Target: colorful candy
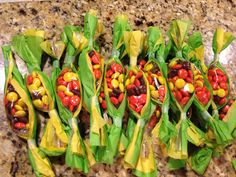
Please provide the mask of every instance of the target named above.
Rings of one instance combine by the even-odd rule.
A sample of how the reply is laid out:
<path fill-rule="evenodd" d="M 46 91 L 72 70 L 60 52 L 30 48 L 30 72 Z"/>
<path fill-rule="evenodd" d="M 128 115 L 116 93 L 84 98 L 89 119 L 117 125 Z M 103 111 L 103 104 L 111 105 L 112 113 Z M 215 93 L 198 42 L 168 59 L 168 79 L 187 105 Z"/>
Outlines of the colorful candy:
<path fill-rule="evenodd" d="M 161 108 L 157 103 L 155 110 L 150 119 L 148 123 L 148 127 L 151 131 L 153 129 L 159 120 L 161 116 Z"/>
<path fill-rule="evenodd" d="M 169 87 L 172 93 L 175 98 L 180 104 L 181 106 L 185 106 L 188 102 L 195 89 L 194 85 L 193 84 L 193 77 L 191 65 L 189 62 L 180 60 L 173 60 L 169 65 L 169 71 L 168 75 Z"/>
<path fill-rule="evenodd" d="M 78 79 L 78 75 L 71 70 L 66 68 L 67 69 L 63 69 L 61 73 L 57 79 L 57 94 L 61 100 L 63 105 L 67 108 L 72 112 L 75 112 L 77 109 L 80 103 L 81 99 L 80 87 L 80 83 Z M 47 98 L 45 98 L 41 101 L 43 102 L 47 102 Z"/>
<path fill-rule="evenodd" d="M 14 131 L 20 131 L 20 133 L 27 133 L 27 127 L 29 122 L 28 117 L 28 108 L 24 101 L 19 95 L 11 84 L 8 84 L 6 95 L 4 99 L 4 103 L 7 115 L 7 117 L 10 121 L 10 123 Z"/>
<path fill-rule="evenodd" d="M 228 81 L 227 75 L 224 72 L 224 71 L 219 68 L 215 68 L 211 67 L 208 72 L 208 79 L 212 87 L 213 91 L 213 99 L 216 104 L 220 105 L 224 105 L 226 103 L 228 94 L 229 92 L 228 83 L 227 85 Z"/>
<path fill-rule="evenodd" d="M 98 53 L 95 51 L 93 50 L 88 53 L 88 54 L 90 58 L 93 70 L 94 76 L 96 80 L 96 82 L 102 77 L 102 73 L 101 64 L 100 57 Z"/>
<path fill-rule="evenodd" d="M 32 98 L 33 104 L 36 108 L 43 111 L 47 111 L 49 108 L 48 96 L 46 92 L 46 90 L 40 79 L 38 75 L 34 70 L 31 75 L 27 76 L 27 82 L 26 80 L 27 86 L 27 87 L 30 93 Z M 48 101 L 45 101 L 46 100 Z"/>
<path fill-rule="evenodd" d="M 207 105 L 210 100 L 211 96 L 211 94 L 210 90 L 206 87 L 205 82 L 201 73 L 196 67 L 193 67 L 194 73 L 193 71 L 194 75 L 194 78 L 195 82 L 194 87 L 195 85 L 195 95 L 199 102 L 203 104 L 204 106 Z"/>
<path fill-rule="evenodd" d="M 166 82 L 164 77 L 163 77 L 159 67 L 158 66 L 155 62 L 151 61 L 147 62 L 143 59 L 139 61 L 138 67 L 144 72 L 146 76 L 150 86 L 151 96 L 154 100 L 159 100 L 157 101 L 163 102 L 165 97 L 166 92 L 165 87 Z M 138 80 L 137 81 L 138 83 Z"/>
<path fill-rule="evenodd" d="M 146 97 L 147 91 L 146 84 L 144 78 L 143 73 L 142 71 L 138 71 L 134 69 L 129 71 L 128 76 L 125 83 L 128 96 L 128 101 L 129 107 L 133 110 L 138 113 L 140 113 L 142 109 L 146 102 L 147 96 Z M 135 80 L 137 80 L 140 82 L 135 82 Z"/>
<path fill-rule="evenodd" d="M 235 101 L 232 99 L 230 99 L 225 106 L 220 109 L 219 114 L 220 119 L 223 120 L 229 109 L 233 103 Z"/>
<path fill-rule="evenodd" d="M 125 92 L 124 85 L 124 70 L 122 66 L 119 63 L 113 62 L 107 66 L 106 76 L 105 81 L 108 88 L 109 96 L 110 100 L 117 109 L 123 100 L 124 96 L 124 90 Z"/>

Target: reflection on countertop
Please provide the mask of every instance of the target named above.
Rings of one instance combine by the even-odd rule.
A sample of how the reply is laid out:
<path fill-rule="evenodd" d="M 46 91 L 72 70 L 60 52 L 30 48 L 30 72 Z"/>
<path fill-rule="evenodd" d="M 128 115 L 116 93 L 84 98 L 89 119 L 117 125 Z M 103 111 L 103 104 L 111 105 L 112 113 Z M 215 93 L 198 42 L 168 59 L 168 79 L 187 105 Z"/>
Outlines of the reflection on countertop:
<path fill-rule="evenodd" d="M 172 19 L 187 19 L 191 20 L 192 24 L 190 31 L 202 31 L 204 42 L 206 46 L 205 58 L 208 64 L 213 57 L 211 46 L 213 33 L 216 27 L 221 26 L 230 31 L 236 36 L 236 1 L 219 1 L 215 0 L 191 1 L 186 0 L 178 1 L 173 0 L 167 1 L 163 1 L 159 0 L 154 3 L 152 0 L 142 1 L 126 1 L 122 0 L 114 1 L 76 1 L 58 1 L 54 2 L 39 2 L 17 3 L 8 3 L 0 4 L 0 45 L 8 44 L 12 36 L 26 29 L 32 28 L 36 28 L 45 30 L 47 39 L 57 39 L 65 24 L 83 25 L 83 15 L 91 8 L 96 9 L 105 26 L 105 32 L 101 39 L 102 44 L 102 53 L 108 59 L 111 49 L 112 35 L 112 26 L 116 15 L 120 13 L 126 13 L 129 17 L 133 29 L 140 29 L 146 31 L 148 26 L 159 26 L 165 32 L 166 32 Z M 2 112 L 0 128 L 0 174 L 5 177 L 12 176 L 33 176 L 32 170 L 27 159 L 27 153 L 26 144 L 12 133 L 7 123 L 2 102 L 0 104 Z M 204 176 L 236 176 L 229 160 L 236 156 L 236 143 L 233 144 L 229 146 L 222 157 L 213 159 L 210 164 Z M 236 78 L 234 69 L 236 68 L 236 42 L 235 42 L 221 54 L 220 59 L 228 74 L 231 79 L 232 87 L 232 94 L 236 95 Z M 92 168 L 89 176 L 114 176 L 133 176 L 122 168 L 121 158 L 117 160 L 113 166 L 99 164 Z M 166 159 L 162 157 L 160 150 L 156 147 L 157 162 L 160 176 L 198 176 L 188 169 L 169 172 L 166 166 Z M 63 157 L 60 157 L 51 159 L 56 170 L 57 176 L 84 176 L 75 170 L 68 168 L 63 165 Z M 0 51 L 0 82 L 1 100 L 3 100 L 4 70 L 2 53 Z M 51 70 L 46 65 L 47 70 Z M 19 67 L 24 71 L 24 67 Z M 43 119 L 44 123 L 47 120 Z"/>

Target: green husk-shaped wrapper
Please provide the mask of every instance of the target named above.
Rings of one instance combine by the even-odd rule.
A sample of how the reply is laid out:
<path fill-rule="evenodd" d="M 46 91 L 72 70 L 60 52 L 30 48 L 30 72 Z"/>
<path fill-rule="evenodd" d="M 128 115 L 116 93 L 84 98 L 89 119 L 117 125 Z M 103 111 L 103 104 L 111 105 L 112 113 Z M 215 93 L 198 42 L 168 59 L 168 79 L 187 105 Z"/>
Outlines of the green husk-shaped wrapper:
<path fill-rule="evenodd" d="M 236 121 L 235 117 L 236 113 L 236 102 L 235 100 L 229 109 L 222 122 L 222 123 L 225 122 L 227 124 L 228 130 L 233 137 L 234 138 L 236 138 Z"/>
<path fill-rule="evenodd" d="M 225 104 L 219 105 L 216 103 L 218 109 L 222 108 L 227 102 L 229 98 L 230 90 L 229 83 L 229 79 L 226 72 L 223 67 L 219 61 L 219 55 L 224 49 L 228 47 L 235 38 L 230 32 L 225 32 L 223 28 L 217 28 L 214 34 L 213 39 L 212 46 L 214 54 L 214 59 L 210 65 L 209 64 L 208 70 L 212 68 L 218 68 L 222 70 L 227 77 L 227 84 L 228 92 L 229 92 L 227 96 L 226 95 L 226 100 Z"/>
<path fill-rule="evenodd" d="M 44 50 L 45 51 L 54 58 L 53 65 L 52 78 L 52 82 L 55 95 L 58 107 L 59 113 L 63 119 L 63 121 L 71 128 L 68 128 L 69 139 L 68 146 L 66 150 L 66 164 L 71 167 L 78 169 L 79 171 L 83 171 L 84 173 L 88 173 L 89 169 L 89 164 L 90 162 L 87 155 L 87 149 L 85 145 L 79 132 L 77 118 L 80 112 L 82 105 L 82 101 L 80 103 L 80 104 L 75 112 L 73 113 L 66 108 L 62 103 L 61 99 L 58 97 L 56 89 L 57 84 L 56 83 L 59 76 L 61 72 L 61 70 L 59 67 L 59 60 L 61 56 L 62 55 L 59 55 L 51 54 L 50 49 L 54 48 L 56 47 L 52 47 L 52 44 L 48 45 L 49 47 L 50 48 L 45 48 L 43 43 L 42 42 L 41 46 Z M 72 30 L 77 30 L 80 28 L 70 26 L 66 26 L 64 29 L 64 33 L 62 35 L 63 43 L 66 43 L 67 45 L 65 60 L 65 64 L 64 62 L 63 67 L 65 69 L 70 69 L 75 73 L 79 74 L 78 73 L 73 66 L 73 62 L 74 58 L 75 50 L 71 43 L 69 42 L 70 36 L 74 31 Z M 78 80 L 80 84 L 81 100 L 82 100 L 83 97 L 82 93 L 82 89 L 79 77 Z M 67 28 L 72 29 L 71 33 L 67 33 L 65 32 Z M 59 40 L 58 44 L 62 43 Z M 83 40 L 79 41 L 83 43 Z"/>
<path fill-rule="evenodd" d="M 83 87 L 84 103 L 85 106 L 88 110 L 90 114 L 90 145 L 93 146 L 106 146 L 107 144 L 107 128 L 105 120 L 102 117 L 98 100 L 98 95 L 99 97 L 100 90 L 102 83 L 102 76 L 98 81 L 97 80 L 98 84 L 97 86 L 92 66 L 91 61 L 88 54 L 91 50 L 96 50 L 93 48 L 94 44 L 94 37 L 98 22 L 98 20 L 93 11 L 91 11 L 85 15 L 85 25 L 84 34 L 87 39 L 88 39 L 89 43 L 88 47 L 85 48 L 80 55 L 79 60 L 80 71 L 80 76 Z M 101 60 L 100 61 L 100 67 L 102 70 L 103 74 L 104 60 L 101 55 L 99 56 Z"/>
<path fill-rule="evenodd" d="M 143 76 L 145 83 L 147 91 L 146 95 L 147 97 L 146 102 L 143 108 L 142 109 L 140 114 L 129 108 L 131 114 L 133 114 L 137 120 L 137 121 L 132 138 L 130 142 L 126 151 L 124 159 L 125 161 L 125 166 L 128 168 L 135 168 L 138 161 L 141 145 L 144 127 L 148 120 L 150 115 L 151 110 L 150 91 L 148 82 L 146 77 L 144 73 L 143 72 Z M 128 69 L 127 74 L 131 70 L 135 71 L 136 72 L 140 70 L 136 67 L 137 62 L 137 58 L 140 53 L 142 50 L 143 43 L 143 39 L 144 37 L 142 32 L 140 31 L 135 31 L 133 32 L 126 32 L 124 35 L 124 39 L 127 53 L 128 53 L 130 60 L 130 66 Z"/>
<path fill-rule="evenodd" d="M 118 108 L 115 107 L 111 101 L 110 98 L 107 83 L 105 78 L 104 81 L 104 90 L 107 107 L 107 111 L 109 116 L 113 119 L 113 123 L 110 128 L 109 131 L 107 142 L 107 146 L 103 149 L 99 149 L 97 153 L 98 159 L 98 161 L 110 164 L 112 164 L 115 156 L 117 154 L 118 146 L 118 145 L 120 141 L 122 130 L 122 119 L 123 119 L 126 107 L 126 93 L 124 93 L 125 95 L 123 99 Z M 119 59 L 122 54 L 124 46 L 123 41 L 123 35 L 125 31 L 129 30 L 128 18 L 124 15 L 120 15 L 116 17 L 116 18 L 113 31 L 113 48 L 111 57 L 105 67 L 105 71 L 104 75 L 106 76 L 107 68 L 110 64 L 115 63 L 119 63 L 122 67 L 122 64 Z M 125 138 L 123 133 L 122 141 L 122 145 L 124 145 Z M 123 67 L 123 71 L 124 73 L 124 69 Z"/>
<path fill-rule="evenodd" d="M 148 133 L 147 126 L 144 134 L 142 142 L 142 146 L 140 152 L 138 161 L 136 166 L 133 172 L 136 176 L 143 177 L 156 177 L 157 175 L 157 171 L 156 162 L 154 154 L 154 150 L 153 147 L 154 147 L 152 138 Z"/>
<path fill-rule="evenodd" d="M 212 156 L 213 150 L 211 148 L 205 147 L 203 148 L 202 148 L 195 152 L 189 157 L 188 162 L 189 165 L 191 169 L 192 169 L 197 173 L 200 175 L 203 175 L 205 171 L 208 166 Z"/>
<path fill-rule="evenodd" d="M 196 96 L 195 95 L 194 101 L 193 103 L 203 119 L 203 121 L 207 122 L 210 128 L 214 133 L 215 138 L 217 144 L 223 144 L 227 143 L 232 140 L 232 137 L 231 137 L 226 124 L 218 119 L 214 119 L 207 111 L 212 102 L 212 91 L 211 86 L 208 80 L 204 74 L 204 73 L 207 69 L 204 62 L 204 47 L 202 41 L 201 33 L 197 32 L 192 34 L 189 38 L 188 43 L 191 48 L 193 54 L 193 58 L 192 56 L 194 66 L 201 72 L 204 79 L 204 84 L 211 93 L 211 97 L 209 101 L 205 106 L 198 100 Z"/>
<path fill-rule="evenodd" d="M 28 108 L 28 118 L 29 122 L 28 129 L 28 134 L 24 135 L 17 133 L 18 136 L 26 140 L 27 140 L 28 145 L 29 159 L 35 174 L 38 177 L 46 176 L 50 177 L 54 177 L 55 176 L 53 171 L 52 171 L 50 162 L 47 158 L 40 150 L 36 145 L 35 140 L 34 140 L 36 136 L 37 122 L 35 111 L 31 101 L 30 96 L 25 85 L 21 75 L 17 68 L 13 59 L 12 53 L 11 50 L 11 46 L 3 46 L 2 49 L 4 57 L 5 71 L 6 82 L 5 83 L 4 95 L 5 95 L 7 90 L 7 86 L 10 82 L 16 91 L 24 101 Z"/>
<path fill-rule="evenodd" d="M 48 99 L 49 104 L 48 109 L 42 109 L 36 108 L 42 111 L 47 112 L 52 120 L 49 120 L 46 126 L 40 145 L 41 150 L 45 152 L 48 155 L 53 156 L 57 156 L 64 153 L 66 149 L 66 147 L 68 140 L 67 136 L 63 129 L 61 122 L 56 110 L 54 93 L 53 91 L 51 82 L 47 75 L 43 72 L 42 72 L 40 68 L 43 51 L 40 47 L 40 43 L 44 40 L 44 31 L 30 30 L 22 34 L 13 37 L 12 41 L 13 47 L 16 52 L 27 65 L 28 69 L 31 74 L 36 73 L 42 84 L 47 93 Z M 25 82 L 27 86 L 27 81 L 25 81 Z"/>
<path fill-rule="evenodd" d="M 165 46 L 164 42 L 160 29 L 156 27 L 150 27 L 148 30 L 147 45 L 148 43 L 148 55 L 149 57 L 148 62 L 155 62 L 158 66 L 160 69 L 163 76 L 166 77 L 167 75 L 167 67 L 166 65 L 164 56 Z M 157 104 L 161 105 L 162 113 L 161 119 L 159 121 L 152 131 L 152 134 L 160 139 L 162 143 L 167 144 L 169 141 L 170 137 L 171 137 L 175 134 L 175 130 L 174 125 L 170 123 L 168 115 L 170 97 L 169 96 L 168 87 L 166 81 L 165 82 L 165 91 L 166 89 L 165 97 L 163 102 L 158 101 L 160 100 L 154 100 L 152 97 L 153 104 Z"/>
<path fill-rule="evenodd" d="M 177 101 L 172 93 L 170 91 L 172 100 L 171 105 L 178 108 L 180 112 L 180 118 L 177 124 L 176 123 L 177 136 L 172 137 L 167 148 L 168 154 L 171 157 L 175 159 L 187 159 L 188 157 L 188 150 L 187 152 L 188 141 L 189 141 L 197 146 L 198 146 L 204 143 L 204 141 L 205 137 L 203 132 L 199 129 L 187 118 L 186 114 L 192 103 L 194 99 L 194 94 L 192 94 L 189 100 L 186 105 L 182 107 Z M 178 20 L 176 20 L 172 22 L 169 32 L 169 35 L 174 44 L 173 46 L 177 57 L 171 60 L 170 62 L 175 62 L 173 61 L 179 60 L 186 61 L 186 59 L 182 58 L 182 50 L 184 39 L 187 33 L 187 31 L 189 27 L 189 22 Z"/>

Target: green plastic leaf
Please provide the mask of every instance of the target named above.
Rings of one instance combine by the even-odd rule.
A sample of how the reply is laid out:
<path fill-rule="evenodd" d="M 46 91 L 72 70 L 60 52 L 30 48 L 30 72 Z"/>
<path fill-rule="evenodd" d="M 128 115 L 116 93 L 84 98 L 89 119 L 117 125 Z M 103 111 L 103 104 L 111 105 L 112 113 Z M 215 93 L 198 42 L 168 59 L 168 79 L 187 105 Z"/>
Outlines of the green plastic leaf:
<path fill-rule="evenodd" d="M 169 158 L 168 163 L 167 165 L 169 170 L 176 170 L 182 168 L 184 168 L 186 163 L 186 160 L 182 160 L 178 159 Z"/>
<path fill-rule="evenodd" d="M 162 34 L 161 35 L 161 30 L 157 27 L 149 27 L 148 30 L 147 35 L 147 39 L 148 51 L 149 55 L 152 54 L 153 54 L 157 51 L 160 46 L 160 45 L 164 44 L 164 40 Z"/>
<path fill-rule="evenodd" d="M 44 32 L 34 30 L 33 32 L 26 31 L 25 33 L 18 35 L 14 36 L 12 40 L 12 45 L 17 54 L 18 55 L 22 58 L 21 59 L 25 61 L 27 65 L 29 70 L 31 71 L 35 68 L 40 69 L 41 62 L 43 51 L 40 46 L 40 43 L 42 43 L 44 39 L 44 34 L 42 35 L 38 35 L 38 33 L 42 33 Z"/>

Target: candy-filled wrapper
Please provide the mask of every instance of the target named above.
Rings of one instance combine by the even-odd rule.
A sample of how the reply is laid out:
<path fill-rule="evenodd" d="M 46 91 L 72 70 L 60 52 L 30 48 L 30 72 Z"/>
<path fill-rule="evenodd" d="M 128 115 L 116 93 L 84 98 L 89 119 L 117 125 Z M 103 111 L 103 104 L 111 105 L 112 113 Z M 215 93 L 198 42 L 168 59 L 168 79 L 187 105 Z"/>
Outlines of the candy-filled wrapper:
<path fill-rule="evenodd" d="M 213 39 L 212 46 L 214 54 L 214 59 L 210 65 L 209 65 L 207 73 L 208 79 L 211 85 L 213 92 L 213 100 L 217 106 L 218 110 L 219 109 L 226 104 L 229 98 L 230 87 L 229 86 L 229 79 L 226 73 L 226 72 L 222 66 L 219 61 L 219 56 L 221 51 L 225 49 L 234 39 L 234 37 L 231 33 L 227 32 L 226 32 L 221 28 L 217 28 L 214 34 Z"/>
<path fill-rule="evenodd" d="M 52 156 L 56 156 L 64 153 L 67 145 L 68 139 L 66 134 L 63 129 L 61 122 L 56 109 L 54 93 L 53 91 L 51 82 L 48 76 L 43 72 L 42 72 L 40 67 L 41 65 L 43 51 L 40 47 L 40 43 L 44 41 L 44 31 L 30 30 L 18 35 L 13 37 L 12 41 L 13 47 L 16 52 L 26 64 L 28 68 L 30 74 L 26 77 L 25 82 L 30 94 L 34 107 L 38 110 L 45 112 L 47 112 L 50 118 L 46 126 L 40 145 L 41 150 L 45 152 L 48 155 Z"/>
<path fill-rule="evenodd" d="M 94 48 L 94 37 L 98 22 L 97 18 L 93 11 L 91 11 L 85 15 L 85 23 L 84 34 L 86 38 L 87 38 L 89 42 L 88 47 L 85 48 L 80 55 L 79 60 L 79 65 L 80 69 L 79 72 L 81 80 L 83 87 L 83 94 L 84 98 L 83 101 L 85 106 L 90 114 L 90 146 L 107 146 L 107 128 L 106 121 L 102 117 L 98 99 L 99 94 L 102 83 L 103 74 L 104 70 L 104 59 Z"/>
<path fill-rule="evenodd" d="M 189 23 L 184 21 L 176 20 L 172 22 L 169 32 L 169 35 L 174 44 L 173 48 L 176 54 L 176 58 L 171 60 L 168 66 L 168 80 L 171 98 L 171 105 L 172 109 L 179 110 L 180 117 L 177 121 L 176 127 L 177 135 L 171 138 L 168 147 L 167 146 L 168 155 L 173 158 L 178 159 L 187 159 L 188 155 L 187 146 L 188 148 L 188 141 L 198 146 L 204 143 L 204 133 L 192 123 L 189 119 L 186 114 L 192 103 L 194 99 L 194 92 L 195 88 L 194 85 L 194 81 L 192 67 L 191 63 L 182 57 L 182 50 L 183 42 L 189 26 Z"/>
<path fill-rule="evenodd" d="M 193 102 L 195 106 L 196 112 L 198 112 L 199 117 L 213 132 L 217 144 L 223 144 L 227 143 L 232 140 L 232 138 L 229 132 L 226 124 L 218 119 L 219 118 L 213 118 L 208 111 L 208 110 L 212 103 L 213 94 L 211 86 L 204 72 L 208 68 L 205 66 L 204 59 L 204 46 L 203 46 L 201 34 L 197 32 L 189 36 L 188 44 L 190 47 L 192 56 L 190 57 L 190 61 L 192 61 L 193 65 L 192 70 L 193 68 L 193 75 L 195 83 L 194 85 L 195 89 L 195 97 Z"/>
<path fill-rule="evenodd" d="M 29 94 L 25 86 L 24 81 L 15 63 L 12 55 L 11 46 L 3 46 L 2 49 L 4 57 L 5 71 L 6 80 L 4 90 L 4 102 L 7 118 L 14 133 L 18 136 L 26 140 L 28 144 L 29 159 L 35 174 L 38 177 L 44 176 L 53 177 L 55 176 L 53 171 L 52 171 L 50 162 L 44 154 L 40 150 L 36 145 L 35 138 L 36 137 L 37 121 L 36 114 Z"/>
<path fill-rule="evenodd" d="M 157 105 L 155 104 L 161 105 L 162 109 L 162 114 L 161 119 L 155 127 L 152 132 L 154 136 L 159 138 L 164 144 L 168 143 L 170 138 L 175 134 L 175 130 L 174 125 L 170 123 L 168 116 L 169 104 L 170 99 L 168 89 L 168 85 L 166 81 L 165 76 L 167 72 L 167 68 L 164 57 L 165 45 L 160 29 L 156 27 L 150 27 L 148 30 L 147 39 L 148 53 L 147 51 L 148 57 L 148 61 L 142 60 L 139 62 L 139 66 L 144 72 L 147 77 L 149 84 L 151 99 L 152 104 Z"/>
<path fill-rule="evenodd" d="M 78 73 L 75 69 L 73 65 L 74 55 L 76 50 L 69 41 L 70 35 L 77 31 L 79 28 L 71 26 L 66 26 L 62 35 L 63 44 L 64 43 L 67 45 L 66 50 L 65 58 L 62 71 L 59 66 L 59 60 L 62 55 L 56 55 L 56 53 L 51 49 L 55 49 L 52 43 L 48 44 L 46 49 L 44 43 L 41 44 L 41 46 L 47 54 L 54 58 L 53 64 L 52 77 L 52 84 L 59 111 L 60 116 L 63 118 L 63 122 L 68 125 L 68 131 L 69 139 L 68 146 L 66 150 L 66 164 L 71 167 L 73 167 L 88 174 L 89 168 L 89 162 L 87 154 L 87 149 L 80 134 L 78 126 L 78 116 L 80 112 L 82 105 L 82 89 Z M 64 32 L 69 29 L 71 33 Z M 56 43 L 62 43 L 62 41 L 60 41 Z M 59 53 L 62 54 L 62 52 Z"/>
<path fill-rule="evenodd" d="M 137 60 L 138 56 L 141 52 L 143 47 L 144 37 L 143 33 L 140 31 L 134 31 L 132 32 L 127 32 L 124 34 L 124 38 L 126 49 L 130 59 L 130 65 L 127 71 L 125 86 L 127 92 L 128 106 L 130 112 L 135 118 L 136 125 L 135 126 L 132 137 L 125 153 L 124 159 L 125 161 L 125 167 L 130 168 L 135 168 L 138 161 L 141 145 L 144 128 L 146 124 L 149 119 L 151 112 L 151 104 L 149 84 L 144 72 L 137 67 Z"/>
<path fill-rule="evenodd" d="M 118 150 L 118 146 L 122 133 L 122 121 L 125 113 L 126 107 L 126 94 L 124 85 L 125 81 L 125 70 L 120 60 L 120 59 L 123 54 L 124 47 L 123 38 L 124 32 L 129 30 L 128 18 L 124 15 L 120 15 L 116 17 L 116 18 L 113 30 L 113 47 L 112 54 L 105 66 L 104 77 L 104 93 L 99 93 L 104 95 L 105 99 L 101 101 L 99 100 L 103 107 L 104 101 L 105 101 L 108 115 L 112 118 L 112 124 L 109 130 L 107 142 L 107 146 L 103 149 L 99 149 L 97 153 L 99 161 L 111 164 L 113 163 L 113 160 Z M 124 142 L 124 136 L 122 139 L 122 145 Z"/>

